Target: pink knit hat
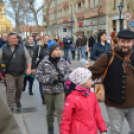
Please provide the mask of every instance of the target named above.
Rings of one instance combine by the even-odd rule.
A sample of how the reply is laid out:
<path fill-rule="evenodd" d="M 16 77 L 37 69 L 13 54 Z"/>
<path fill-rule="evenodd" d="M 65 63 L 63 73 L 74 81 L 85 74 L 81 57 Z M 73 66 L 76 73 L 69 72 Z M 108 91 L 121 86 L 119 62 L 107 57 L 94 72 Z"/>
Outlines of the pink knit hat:
<path fill-rule="evenodd" d="M 69 78 L 71 82 L 72 82 L 79 86 L 85 83 L 92 75 L 91 71 L 87 70 L 89 69 L 82 68 L 78 68 L 76 69 L 70 74 L 70 78 Z"/>

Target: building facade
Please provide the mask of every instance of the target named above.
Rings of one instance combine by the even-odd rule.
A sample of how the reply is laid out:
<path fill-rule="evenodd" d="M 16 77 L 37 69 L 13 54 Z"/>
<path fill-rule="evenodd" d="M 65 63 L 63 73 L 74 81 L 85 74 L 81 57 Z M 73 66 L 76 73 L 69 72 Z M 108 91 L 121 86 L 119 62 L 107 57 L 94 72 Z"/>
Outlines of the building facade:
<path fill-rule="evenodd" d="M 96 33 L 101 30 L 102 31 L 106 31 L 106 0 L 80 0 L 80 2 L 76 4 L 75 10 L 78 21 L 79 31 L 84 31 L 88 38 L 91 34 L 92 33 Z M 72 24 L 71 23 L 72 12 L 72 8 L 70 0 L 53 0 L 49 11 L 49 17 L 50 23 L 52 26 L 56 34 L 57 33 L 61 38 L 63 37 L 65 32 L 68 32 L 70 37 L 71 35 L 71 31 L 72 25 L 73 25 L 74 28 L 74 24 Z M 73 21 L 72 23 L 74 23 Z M 51 32 L 50 30 L 49 32 Z"/>
<path fill-rule="evenodd" d="M 106 3 L 106 30 L 107 34 L 109 34 L 114 30 L 116 30 L 118 32 L 120 29 L 120 16 L 119 18 L 120 14 L 119 9 L 118 7 L 121 2 L 123 6 L 123 8 L 121 18 L 121 28 L 124 29 L 128 28 L 127 22 L 124 18 L 124 15 L 127 11 L 127 5 L 126 0 L 107 0 Z"/>
<path fill-rule="evenodd" d="M 7 19 L 5 13 L 5 6 L 2 0 L 0 0 L 0 35 L 5 32 L 8 33 L 12 32 L 12 22 Z"/>

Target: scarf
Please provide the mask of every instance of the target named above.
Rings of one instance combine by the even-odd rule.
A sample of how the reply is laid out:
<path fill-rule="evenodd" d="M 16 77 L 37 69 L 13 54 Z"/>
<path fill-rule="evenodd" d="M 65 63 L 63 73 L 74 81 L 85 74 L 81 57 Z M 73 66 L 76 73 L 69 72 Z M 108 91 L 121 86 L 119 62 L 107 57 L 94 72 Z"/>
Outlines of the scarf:
<path fill-rule="evenodd" d="M 129 66 L 130 63 L 131 65 L 131 59 L 130 59 L 133 52 L 133 50 L 130 51 L 126 54 L 124 54 L 124 57 L 122 65 L 123 69 L 125 74 L 130 74 L 130 72 L 128 68 Z"/>

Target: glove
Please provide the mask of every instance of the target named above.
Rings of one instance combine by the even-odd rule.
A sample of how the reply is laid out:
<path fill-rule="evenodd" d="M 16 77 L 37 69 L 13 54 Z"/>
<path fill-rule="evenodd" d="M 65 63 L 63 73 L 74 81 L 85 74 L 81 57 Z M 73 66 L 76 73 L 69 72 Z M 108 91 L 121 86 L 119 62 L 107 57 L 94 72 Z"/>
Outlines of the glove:
<path fill-rule="evenodd" d="M 62 83 L 65 82 L 64 77 L 60 76 L 58 76 L 58 81 Z"/>
<path fill-rule="evenodd" d="M 56 79 L 53 77 L 51 77 L 50 80 L 50 84 L 55 85 L 58 83 Z"/>

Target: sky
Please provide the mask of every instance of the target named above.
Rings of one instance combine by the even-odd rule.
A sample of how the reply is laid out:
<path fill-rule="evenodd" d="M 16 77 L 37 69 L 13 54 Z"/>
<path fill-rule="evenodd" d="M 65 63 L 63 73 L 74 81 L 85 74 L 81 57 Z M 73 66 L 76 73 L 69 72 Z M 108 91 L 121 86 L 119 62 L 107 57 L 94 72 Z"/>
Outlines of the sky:
<path fill-rule="evenodd" d="M 36 4 L 36 8 L 37 10 L 39 6 L 40 7 L 43 1 L 44 0 L 36 0 L 35 6 Z M 8 18 L 11 22 L 12 20 L 12 24 L 14 28 L 15 27 L 15 23 L 14 20 L 7 15 L 6 14 L 7 20 Z M 42 15 L 40 15 L 38 19 L 40 20 L 39 23 L 39 25 L 42 25 Z M 34 22 L 32 22 L 31 25 L 36 25 L 36 23 Z M 9 0 L 5 0 L 7 1 Z"/>

